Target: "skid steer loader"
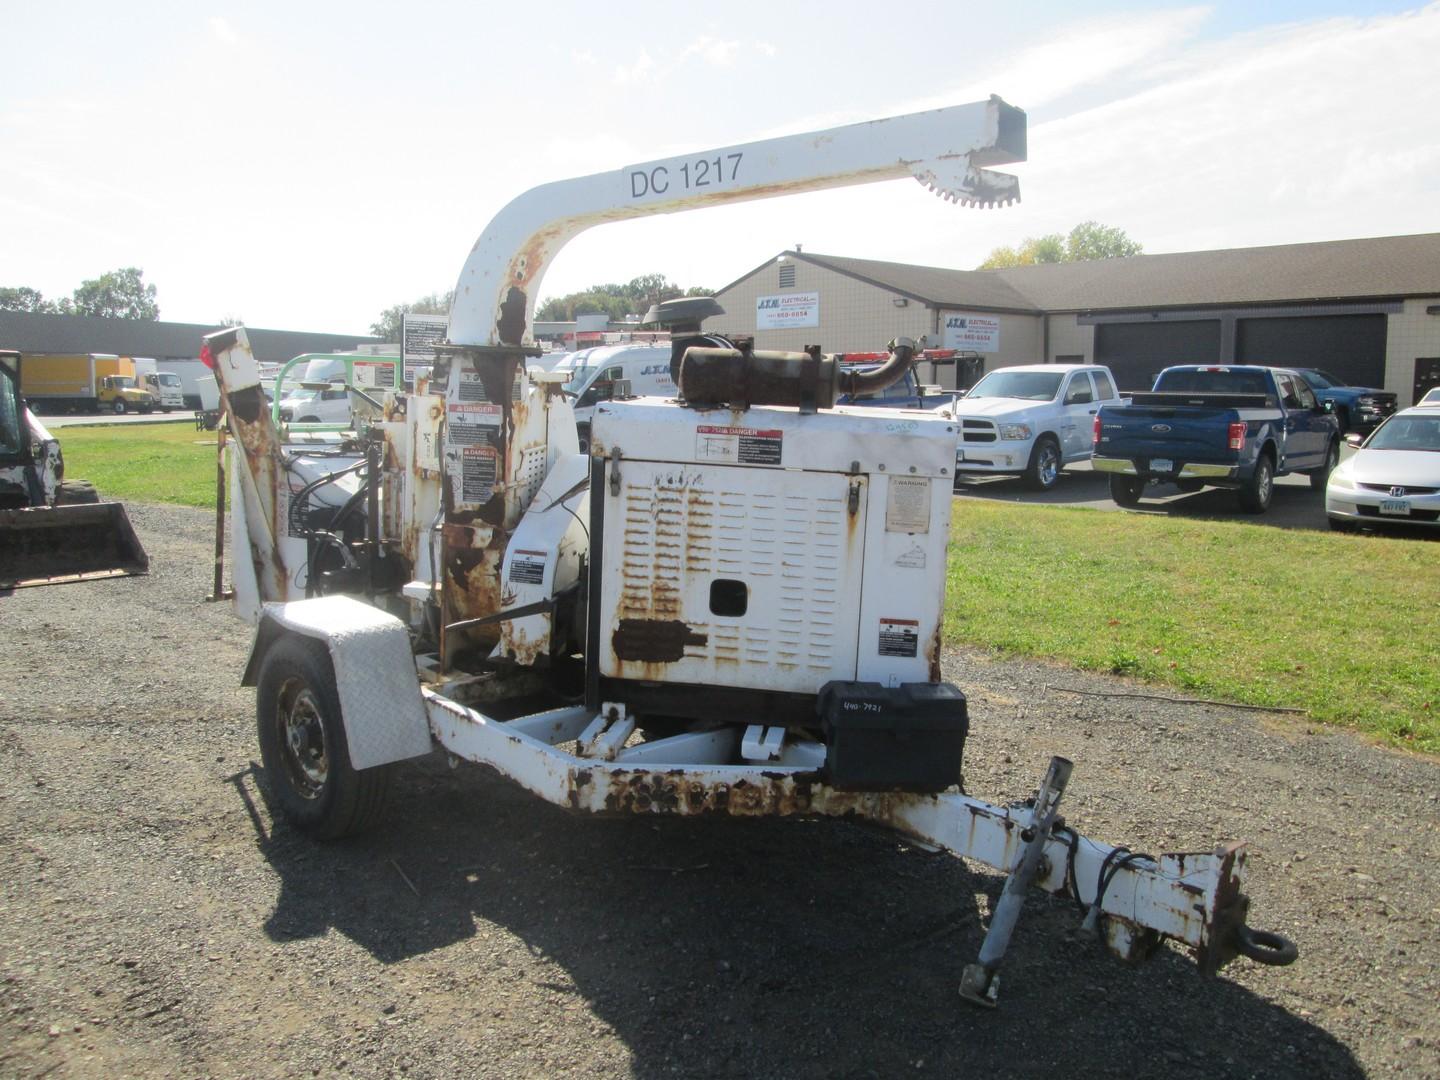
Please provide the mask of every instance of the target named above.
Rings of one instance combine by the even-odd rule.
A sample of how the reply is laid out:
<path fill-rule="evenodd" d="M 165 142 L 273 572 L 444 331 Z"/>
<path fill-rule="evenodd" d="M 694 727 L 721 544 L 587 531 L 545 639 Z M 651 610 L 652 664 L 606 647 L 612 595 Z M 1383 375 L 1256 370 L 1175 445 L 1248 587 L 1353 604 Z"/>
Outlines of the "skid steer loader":
<path fill-rule="evenodd" d="M 92 486 L 80 481 L 66 481 L 60 444 L 35 417 L 20 394 L 21 353 L 0 350 L 0 596 L 21 587 L 148 573 L 148 559 L 120 503 L 100 501 Z"/>

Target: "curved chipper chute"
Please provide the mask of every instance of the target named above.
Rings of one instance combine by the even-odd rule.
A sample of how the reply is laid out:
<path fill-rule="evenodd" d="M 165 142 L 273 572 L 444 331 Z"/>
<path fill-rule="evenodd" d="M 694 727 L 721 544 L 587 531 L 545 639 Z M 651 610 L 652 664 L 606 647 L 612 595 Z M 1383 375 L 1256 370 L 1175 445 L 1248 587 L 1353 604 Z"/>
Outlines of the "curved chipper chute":
<path fill-rule="evenodd" d="M 149 561 L 120 503 L 101 502 L 89 485 L 65 482 L 59 443 L 27 408 L 19 392 L 20 353 L 0 350 L 0 593 L 23 587 L 147 573 Z"/>

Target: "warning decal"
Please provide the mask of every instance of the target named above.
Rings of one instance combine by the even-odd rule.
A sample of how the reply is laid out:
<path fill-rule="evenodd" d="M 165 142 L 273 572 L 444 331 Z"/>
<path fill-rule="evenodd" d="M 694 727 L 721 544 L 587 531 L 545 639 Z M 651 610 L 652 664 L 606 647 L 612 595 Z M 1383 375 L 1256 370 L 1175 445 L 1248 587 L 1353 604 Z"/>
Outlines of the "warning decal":
<path fill-rule="evenodd" d="M 542 584 L 546 562 L 545 552 L 524 550 L 517 550 L 512 557 L 508 579 L 511 583 L 524 584 Z"/>
<path fill-rule="evenodd" d="M 503 408 L 498 405 L 472 402 L 460 404 L 450 404 L 448 408 L 447 425 L 447 440 L 450 446 L 466 446 L 488 443 L 492 434 L 497 433 L 503 418 Z"/>
<path fill-rule="evenodd" d="M 464 446 L 461 451 L 461 501 L 466 504 L 485 503 L 491 499 L 496 481 L 498 454 L 495 448 L 487 446 Z"/>
<path fill-rule="evenodd" d="M 459 373 L 458 392 L 458 401 L 463 402 L 488 402 L 489 399 L 480 376 L 476 372 L 463 371 Z"/>
<path fill-rule="evenodd" d="M 779 430 L 766 430 L 738 427 L 699 425 L 696 429 L 695 452 L 697 459 L 759 465 L 781 465 L 783 453 L 783 432 Z"/>
<path fill-rule="evenodd" d="M 921 477 L 890 477 L 888 485 L 886 519 L 886 532 L 928 533 L 930 528 L 931 480 Z"/>
<path fill-rule="evenodd" d="M 879 630 L 878 653 L 882 656 L 915 658 L 918 654 L 918 620 L 889 618 L 882 617 L 879 621 Z"/>

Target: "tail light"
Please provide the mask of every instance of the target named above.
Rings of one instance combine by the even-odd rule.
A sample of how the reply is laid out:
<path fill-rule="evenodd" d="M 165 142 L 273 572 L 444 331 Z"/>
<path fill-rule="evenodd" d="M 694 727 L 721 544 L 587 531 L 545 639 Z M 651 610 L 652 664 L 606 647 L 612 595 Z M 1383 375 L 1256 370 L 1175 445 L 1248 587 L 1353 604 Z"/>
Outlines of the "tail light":
<path fill-rule="evenodd" d="M 1092 441 L 1095 446 L 1099 445 L 1101 441 L 1101 434 L 1102 426 L 1100 416 L 1097 414 L 1094 419 L 1092 427 Z"/>
<path fill-rule="evenodd" d="M 1243 450 L 1247 426 L 1246 422 L 1235 422 L 1228 425 L 1228 449 L 1233 450 Z"/>

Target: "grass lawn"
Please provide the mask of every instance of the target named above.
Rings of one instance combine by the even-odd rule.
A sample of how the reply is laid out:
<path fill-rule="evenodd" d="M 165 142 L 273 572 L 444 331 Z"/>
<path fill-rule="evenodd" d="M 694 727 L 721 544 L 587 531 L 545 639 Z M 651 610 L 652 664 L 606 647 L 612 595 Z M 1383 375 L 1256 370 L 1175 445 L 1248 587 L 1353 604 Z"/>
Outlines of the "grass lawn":
<path fill-rule="evenodd" d="M 51 432 L 61 441 L 67 479 L 91 480 L 104 498 L 125 501 L 158 502 L 213 509 L 215 502 L 216 474 L 216 433 L 197 431 L 192 422 L 152 424 L 117 424 L 89 427 L 64 427 Z"/>
<path fill-rule="evenodd" d="M 1196 696 L 1307 709 L 1315 720 L 1350 726 L 1406 747 L 1440 754 L 1440 548 L 1431 541 L 1278 529 L 1242 521 L 1202 521 L 1108 512 L 963 500 L 954 506 L 944 638 L 949 642 L 1049 658 L 1083 668 L 1131 675 Z M 62 429 L 67 476 L 92 480 L 107 498 L 214 508 L 216 437 L 183 423 Z"/>
<path fill-rule="evenodd" d="M 1130 675 L 1201 697 L 1304 708 L 1315 720 L 1352 726 L 1402 746 L 1440 753 L 1440 551 L 1431 541 L 1278 529 L 1239 521 L 1199 521 L 1078 509 L 1010 505 L 967 500 L 954 505 L 944 638 L 1006 652 L 1051 658 L 1083 668 Z"/>

